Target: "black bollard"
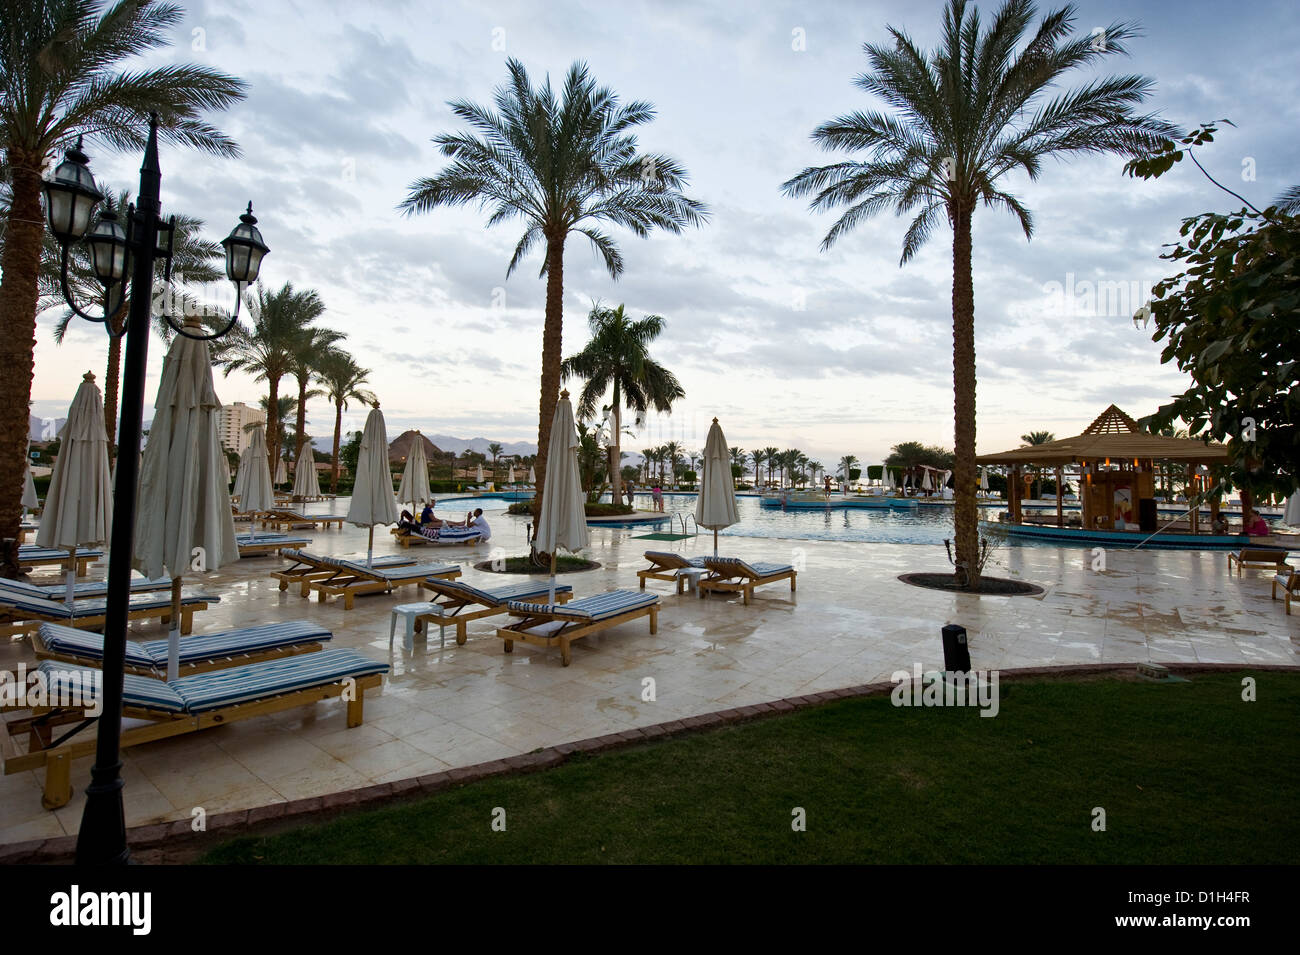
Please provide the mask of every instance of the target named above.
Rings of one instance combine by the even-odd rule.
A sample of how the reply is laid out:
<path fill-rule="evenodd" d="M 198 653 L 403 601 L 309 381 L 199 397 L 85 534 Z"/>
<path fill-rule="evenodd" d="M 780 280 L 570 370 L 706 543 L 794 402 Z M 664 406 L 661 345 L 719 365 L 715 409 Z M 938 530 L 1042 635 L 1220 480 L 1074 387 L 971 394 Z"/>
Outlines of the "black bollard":
<path fill-rule="evenodd" d="M 971 665 L 967 640 L 967 632 L 965 628 L 954 624 L 950 624 L 942 627 L 942 634 L 945 668 L 948 673 L 965 673 L 970 671 Z"/>

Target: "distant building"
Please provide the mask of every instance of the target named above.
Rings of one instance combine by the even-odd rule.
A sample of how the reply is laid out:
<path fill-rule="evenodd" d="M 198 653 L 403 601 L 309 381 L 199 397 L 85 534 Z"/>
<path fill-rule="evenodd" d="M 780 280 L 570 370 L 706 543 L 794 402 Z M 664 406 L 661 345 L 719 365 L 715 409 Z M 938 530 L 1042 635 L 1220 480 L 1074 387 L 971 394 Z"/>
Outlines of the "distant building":
<path fill-rule="evenodd" d="M 257 423 L 265 423 L 266 415 L 264 411 L 249 406 L 239 401 L 231 405 L 223 406 L 219 414 L 219 432 L 221 442 L 224 448 L 240 455 L 248 445 L 251 435 L 244 430 L 246 425 Z"/>

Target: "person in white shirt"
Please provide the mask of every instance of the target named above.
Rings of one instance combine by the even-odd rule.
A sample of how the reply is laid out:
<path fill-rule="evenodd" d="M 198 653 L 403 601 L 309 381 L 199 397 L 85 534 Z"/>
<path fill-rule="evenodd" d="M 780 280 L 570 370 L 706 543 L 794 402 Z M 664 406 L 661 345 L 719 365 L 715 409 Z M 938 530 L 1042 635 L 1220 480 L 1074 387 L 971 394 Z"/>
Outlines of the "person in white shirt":
<path fill-rule="evenodd" d="M 491 532 L 488 523 L 484 517 L 482 509 L 478 508 L 474 512 L 473 520 L 467 522 L 467 526 L 478 530 L 481 535 L 481 540 L 486 541 L 490 540 Z"/>

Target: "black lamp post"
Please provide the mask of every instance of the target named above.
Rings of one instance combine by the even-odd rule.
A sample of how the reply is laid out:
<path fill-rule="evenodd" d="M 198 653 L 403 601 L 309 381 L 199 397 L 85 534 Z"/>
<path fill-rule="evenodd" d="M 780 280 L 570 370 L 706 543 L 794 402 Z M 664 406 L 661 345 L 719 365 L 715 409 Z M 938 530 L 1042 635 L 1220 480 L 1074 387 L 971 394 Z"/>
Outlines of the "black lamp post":
<path fill-rule="evenodd" d="M 165 222 L 159 217 L 161 176 L 157 150 L 157 114 L 151 115 L 136 204 L 127 209 L 125 228 L 110 205 L 91 229 L 90 222 L 96 206 L 104 197 L 95 185 L 79 140 L 44 185 L 49 226 L 61 246 L 61 283 L 64 298 L 73 312 L 84 319 L 105 324 L 110 335 L 126 337 L 116 481 L 114 491 L 104 635 L 103 704 L 99 721 L 96 756 L 77 842 L 78 864 L 122 864 L 128 861 L 122 792 L 120 752 L 124 663 L 141 439 L 143 400 L 155 264 L 160 257 L 164 261 L 165 281 L 170 279 L 175 219 Z M 163 314 L 177 334 L 209 341 L 227 334 L 238 319 L 239 301 L 245 287 L 256 280 L 262 258 L 268 252 L 251 213 L 251 202 L 240 223 L 224 241 L 227 276 L 236 286 L 236 305 L 228 324 L 212 335 L 196 335 Z M 68 284 L 69 245 L 80 240 L 87 246 L 95 275 L 104 288 L 103 316 L 90 315 L 77 306 Z M 114 330 L 111 319 L 125 297 L 130 276 L 130 308 L 122 330 Z"/>

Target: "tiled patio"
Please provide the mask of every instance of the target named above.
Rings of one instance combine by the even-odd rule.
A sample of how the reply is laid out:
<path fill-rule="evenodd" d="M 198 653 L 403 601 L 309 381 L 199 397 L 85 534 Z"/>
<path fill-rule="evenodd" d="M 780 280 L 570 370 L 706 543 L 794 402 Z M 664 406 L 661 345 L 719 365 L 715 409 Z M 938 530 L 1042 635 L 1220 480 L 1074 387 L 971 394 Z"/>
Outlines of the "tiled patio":
<path fill-rule="evenodd" d="M 723 551 L 752 559 L 794 561 L 802 570 L 796 595 L 783 582 L 760 590 L 748 609 L 737 598 L 676 596 L 671 583 L 649 583 L 663 598 L 656 636 L 643 619 L 576 643 L 571 667 L 561 667 L 559 653 L 519 644 L 509 656 L 493 633 L 495 618 L 470 624 L 468 644 L 439 648 L 437 630 L 407 655 L 398 637 L 389 650 L 390 607 L 421 598 L 410 587 L 392 596 L 361 597 L 351 612 L 280 591 L 268 573 L 284 563 L 276 558 L 249 560 L 187 583 L 221 593 L 223 602 L 196 618 L 196 633 L 302 616 L 331 628 L 335 646 L 352 647 L 393 667 L 382 693 L 367 694 L 364 726 L 348 730 L 338 700 L 127 750 L 123 757 L 128 826 L 188 818 L 198 805 L 213 814 L 411 777 L 522 753 L 544 746 L 757 702 L 886 679 L 897 669 L 942 666 L 940 627 L 952 621 L 969 629 L 973 666 L 983 669 L 1094 662 L 1180 661 L 1300 664 L 1300 615 L 1285 617 L 1262 572 L 1228 576 L 1225 553 L 1108 552 L 1106 572 L 1092 571 L 1092 550 L 1003 546 L 992 573 L 1023 578 L 1047 588 L 1040 597 L 1001 598 L 955 596 L 908 587 L 895 578 L 904 572 L 947 568 L 943 550 L 918 546 L 722 537 Z M 91 757 L 73 763 L 73 801 L 53 813 L 40 807 L 41 775 L 34 771 L 0 778 L 0 844 L 73 833 L 79 823 Z M 592 531 L 592 554 L 602 569 L 564 577 L 578 595 L 635 585 L 646 547 L 707 554 L 713 543 L 704 536 L 672 544 L 634 539 L 641 531 L 604 528 Z M 411 550 L 411 558 L 463 562 L 466 581 L 491 586 L 511 579 L 475 571 L 469 564 L 488 558 L 489 545 L 470 548 Z M 365 551 L 364 530 L 316 531 L 314 548 L 331 554 Z M 521 522 L 497 515 L 492 546 L 517 554 L 525 549 Z M 0 667 L 33 660 L 29 646 L 15 641 L 0 648 Z M 644 679 L 655 679 L 656 701 L 642 701 Z M 379 531 L 376 553 L 399 550 Z M 134 628 L 143 638 L 163 635 L 157 625 Z"/>

